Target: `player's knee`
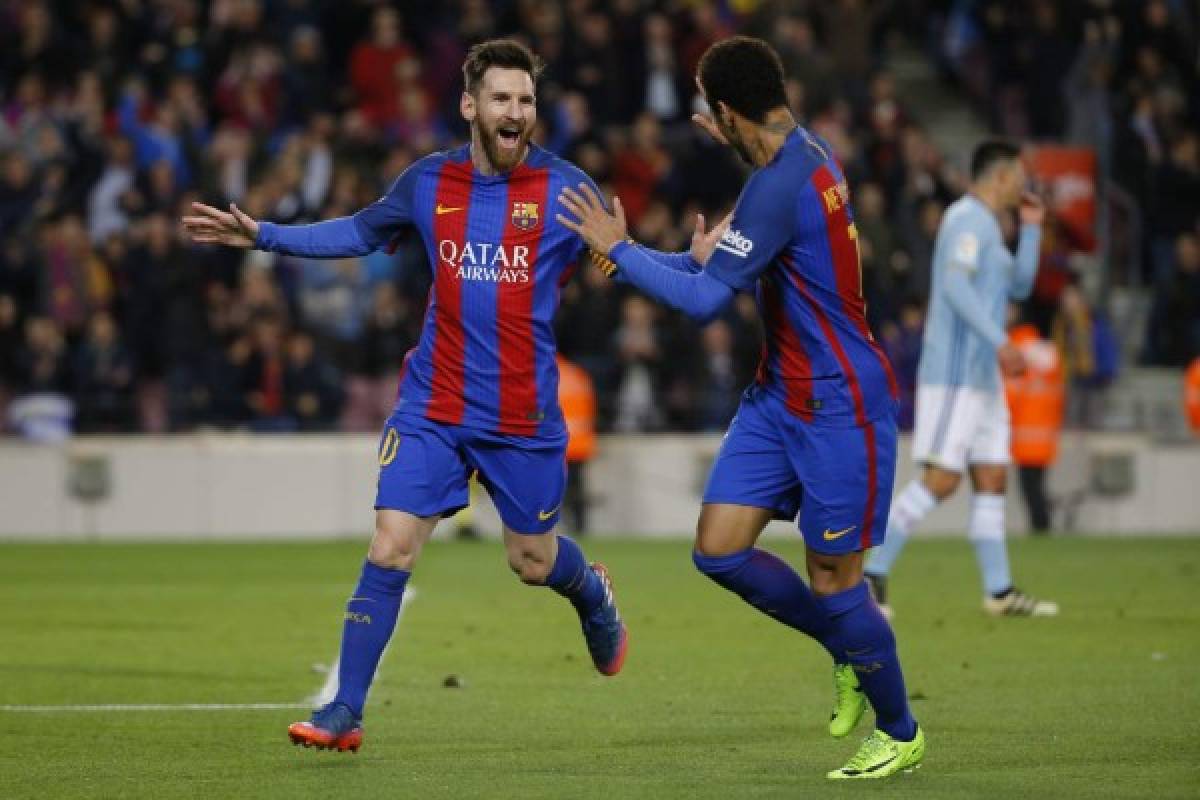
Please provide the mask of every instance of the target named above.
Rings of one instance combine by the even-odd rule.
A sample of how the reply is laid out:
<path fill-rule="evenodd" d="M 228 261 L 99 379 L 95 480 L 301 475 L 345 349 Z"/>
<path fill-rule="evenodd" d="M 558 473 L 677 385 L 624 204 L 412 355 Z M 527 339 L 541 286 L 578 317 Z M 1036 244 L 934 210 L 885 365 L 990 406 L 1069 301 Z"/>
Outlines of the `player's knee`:
<path fill-rule="evenodd" d="M 525 551 L 518 551 L 508 553 L 508 561 L 510 568 L 522 582 L 528 585 L 543 585 L 548 577 L 553 566 L 547 559 L 542 558 L 536 553 Z"/>
<path fill-rule="evenodd" d="M 926 488 L 939 503 L 951 496 L 957 489 L 961 480 L 961 475 L 957 473 L 943 470 L 931 470 L 926 473 L 922 481 Z"/>
<path fill-rule="evenodd" d="M 751 558 L 751 550 L 744 550 L 732 553 L 704 553 L 700 548 L 698 541 L 692 552 L 693 563 L 697 570 L 724 587 L 731 577 Z"/>
<path fill-rule="evenodd" d="M 412 537 L 404 536 L 384 528 L 378 528 L 369 547 L 367 559 L 373 564 L 390 569 L 411 570 L 415 563 L 418 549 Z"/>
<path fill-rule="evenodd" d="M 861 558 L 856 558 L 851 555 L 835 555 L 821 554 L 810 550 L 807 555 L 807 568 L 811 591 L 819 597 L 826 597 L 850 590 L 863 581 Z"/>

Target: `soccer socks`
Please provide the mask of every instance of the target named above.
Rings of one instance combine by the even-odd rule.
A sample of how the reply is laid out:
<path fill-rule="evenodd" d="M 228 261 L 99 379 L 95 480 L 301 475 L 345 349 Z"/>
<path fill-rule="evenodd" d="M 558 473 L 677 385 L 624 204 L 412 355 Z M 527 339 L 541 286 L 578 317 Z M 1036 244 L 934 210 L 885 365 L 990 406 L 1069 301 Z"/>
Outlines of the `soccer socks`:
<path fill-rule="evenodd" d="M 887 576 L 903 549 L 914 526 L 930 512 L 937 504 L 936 497 L 918 480 L 912 480 L 896 498 L 891 507 L 884 543 L 871 551 L 865 570 L 869 574 L 877 576 Z"/>
<path fill-rule="evenodd" d="M 339 663 L 338 692 L 333 702 L 346 704 L 357 718 L 361 718 L 368 690 L 383 652 L 395 628 L 403 593 L 411 572 L 381 567 L 368 561 L 364 563 L 359 582 L 346 607 Z"/>
<path fill-rule="evenodd" d="M 916 734 L 916 723 L 910 712 L 893 632 L 876 605 L 871 600 L 865 581 L 850 589 L 818 599 L 830 620 L 831 630 L 827 647 L 844 652 L 877 716 L 876 726 L 897 740 L 910 741 Z"/>
<path fill-rule="evenodd" d="M 693 561 L 698 569 L 721 586 L 736 594 L 748 603 L 768 616 L 821 642 L 838 662 L 844 662 L 844 656 L 826 643 L 832 629 L 827 614 L 807 585 L 788 564 L 771 553 L 758 549 L 749 549 L 723 556 L 707 556 L 693 550 Z"/>
<path fill-rule="evenodd" d="M 1013 588 L 1005 539 L 1005 495 L 979 493 L 972 496 L 968 533 L 968 537 L 974 548 L 985 591 L 989 596 L 996 597 Z"/>
<path fill-rule="evenodd" d="M 569 537 L 557 535 L 557 555 L 551 570 L 544 581 L 545 585 L 569 600 L 575 608 L 581 619 L 586 618 L 603 603 L 605 594 L 604 584 L 588 564 L 579 546 Z"/>

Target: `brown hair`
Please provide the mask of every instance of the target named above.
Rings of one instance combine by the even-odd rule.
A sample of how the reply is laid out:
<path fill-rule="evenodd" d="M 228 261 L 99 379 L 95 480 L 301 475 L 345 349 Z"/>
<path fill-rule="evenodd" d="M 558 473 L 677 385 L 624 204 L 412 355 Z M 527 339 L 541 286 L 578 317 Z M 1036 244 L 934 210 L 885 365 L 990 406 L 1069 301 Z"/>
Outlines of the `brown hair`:
<path fill-rule="evenodd" d="M 526 71 L 536 83 L 544 67 L 543 61 L 524 44 L 514 39 L 492 39 L 475 45 L 471 47 L 463 64 L 464 87 L 467 92 L 474 93 L 478 88 L 487 69 L 494 67 L 518 69 Z"/>

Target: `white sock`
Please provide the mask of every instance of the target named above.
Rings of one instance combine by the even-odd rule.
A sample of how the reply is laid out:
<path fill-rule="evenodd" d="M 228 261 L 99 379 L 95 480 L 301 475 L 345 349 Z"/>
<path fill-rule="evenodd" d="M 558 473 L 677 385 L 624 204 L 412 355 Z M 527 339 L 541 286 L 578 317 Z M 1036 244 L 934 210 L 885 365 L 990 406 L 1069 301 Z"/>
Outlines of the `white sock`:
<path fill-rule="evenodd" d="M 930 491 L 918 480 L 913 479 L 901 492 L 894 501 L 891 508 L 884 543 L 871 551 L 865 571 L 876 576 L 886 576 L 903 549 L 914 526 L 936 506 L 938 501 Z"/>
<path fill-rule="evenodd" d="M 1005 495 L 980 493 L 972 496 L 968 536 L 974 548 L 985 591 L 990 595 L 995 595 L 1012 588 L 1012 583 L 1005 539 Z"/>

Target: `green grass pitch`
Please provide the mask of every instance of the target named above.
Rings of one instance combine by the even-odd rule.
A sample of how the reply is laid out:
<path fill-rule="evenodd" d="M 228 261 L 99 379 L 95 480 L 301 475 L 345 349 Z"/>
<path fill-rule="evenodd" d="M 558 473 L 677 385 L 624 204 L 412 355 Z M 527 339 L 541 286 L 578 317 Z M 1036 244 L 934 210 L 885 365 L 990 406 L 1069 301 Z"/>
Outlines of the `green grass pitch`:
<path fill-rule="evenodd" d="M 5 798 L 686 798 L 848 797 L 995 798 L 1199 797 L 1200 793 L 1200 539 L 1014 541 L 1013 564 L 1022 585 L 1061 601 L 1059 619 L 993 620 L 982 615 L 971 549 L 961 540 L 914 542 L 891 582 L 899 639 L 915 713 L 928 733 L 929 751 L 921 771 L 870 785 L 830 786 L 823 774 L 844 761 L 870 729 L 866 720 L 851 740 L 834 741 L 824 733 L 832 694 L 829 665 L 816 644 L 757 614 L 692 570 L 686 542 L 585 541 L 585 551 L 609 564 L 631 636 L 631 652 L 620 677 L 605 680 L 592 671 L 570 606 L 548 591 L 522 587 L 508 571 L 498 543 L 432 543 L 413 580 L 419 595 L 406 610 L 368 707 L 365 748 L 356 755 L 309 751 L 289 745 L 283 729 L 300 710 L 0 713 L 0 797 Z M 300 701 L 321 685 L 313 665 L 335 655 L 341 608 L 356 576 L 364 544 L 345 543 L 0 545 L 0 704 L 283 703 Z M 798 542 L 769 545 L 798 564 Z M 461 677 L 462 688 L 442 687 L 450 674 Z"/>

